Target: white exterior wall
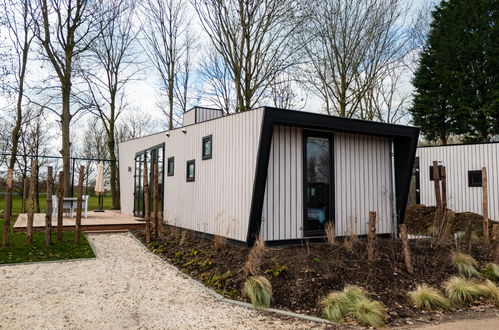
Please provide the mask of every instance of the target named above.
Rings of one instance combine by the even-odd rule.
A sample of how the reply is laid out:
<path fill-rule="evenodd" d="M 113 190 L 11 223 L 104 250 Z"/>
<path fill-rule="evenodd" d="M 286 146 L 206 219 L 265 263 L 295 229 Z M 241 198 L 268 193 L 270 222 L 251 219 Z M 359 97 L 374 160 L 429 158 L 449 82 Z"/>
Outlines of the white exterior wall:
<path fill-rule="evenodd" d="M 122 204 L 122 213 L 132 214 L 133 209 L 133 177 L 135 153 L 164 142 L 165 148 L 164 219 L 171 225 L 212 234 L 219 234 L 237 240 L 246 241 L 256 165 L 262 122 L 263 108 L 186 127 L 187 132 L 183 133 L 181 129 L 170 130 L 170 138 L 164 133 L 120 144 L 120 172 Z M 212 134 L 212 159 L 202 160 L 202 138 Z M 186 182 L 186 161 L 195 159 L 195 182 Z M 166 176 L 167 158 L 175 156 L 174 176 Z M 126 172 L 128 166 L 132 166 L 132 172 Z"/>
<path fill-rule="evenodd" d="M 417 149 L 416 157 L 419 157 L 420 195 L 421 204 L 428 205 L 435 205 L 434 182 L 429 180 L 429 168 L 432 164 L 434 160 L 441 161 L 446 167 L 448 204 L 449 209 L 458 212 L 471 212 L 482 214 L 482 187 L 468 187 L 468 171 L 479 170 L 483 167 L 487 167 L 489 210 L 489 217 L 495 220 L 499 220 L 499 207 L 498 203 L 499 193 L 499 143 L 490 143 L 488 144 L 476 144 L 430 147 L 423 147 Z"/>
<path fill-rule="evenodd" d="M 221 117 L 223 113 L 222 112 L 221 110 L 205 108 L 198 108 L 196 109 L 197 113 L 197 123 Z"/>
<path fill-rule="evenodd" d="M 194 108 L 188 111 L 183 114 L 183 120 L 182 125 L 185 126 L 193 124 L 195 124 L 195 119 L 196 109 Z"/>
<path fill-rule="evenodd" d="M 367 234 L 369 211 L 377 211 L 377 232 L 381 234 L 392 232 L 392 193 L 391 142 L 389 138 L 335 132 L 333 136 L 335 209 L 336 236 L 346 236 L 353 232 L 359 235 Z M 290 127 L 276 126 L 274 128 L 262 216 L 262 231 L 266 240 L 270 241 L 274 240 L 295 239 L 303 238 L 303 150 L 302 129 Z"/>

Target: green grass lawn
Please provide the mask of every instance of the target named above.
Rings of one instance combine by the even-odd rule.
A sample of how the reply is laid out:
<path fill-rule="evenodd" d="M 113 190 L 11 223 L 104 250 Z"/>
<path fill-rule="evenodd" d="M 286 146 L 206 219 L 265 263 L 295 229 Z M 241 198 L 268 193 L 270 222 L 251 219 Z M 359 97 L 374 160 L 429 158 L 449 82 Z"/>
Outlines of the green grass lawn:
<path fill-rule="evenodd" d="M 12 214 L 17 214 L 21 213 L 22 208 L 21 207 L 22 197 L 15 195 L 13 197 L 13 207 Z M 88 210 L 94 210 L 98 209 L 98 196 L 90 196 Z M 40 197 L 40 208 L 42 213 L 46 212 L 45 211 L 46 203 L 46 194 L 41 192 Z M 103 205 L 103 209 L 111 209 L 112 203 L 111 196 L 104 196 Z M 5 197 L 2 195 L 0 195 L 0 210 L 3 210 L 5 206 Z M 3 211 L 0 211 L 0 216 L 3 216 Z M 28 206 L 28 202 L 26 205 Z M 35 212 L 36 214 L 36 208 Z M 36 203 L 35 206 L 36 207 Z"/>

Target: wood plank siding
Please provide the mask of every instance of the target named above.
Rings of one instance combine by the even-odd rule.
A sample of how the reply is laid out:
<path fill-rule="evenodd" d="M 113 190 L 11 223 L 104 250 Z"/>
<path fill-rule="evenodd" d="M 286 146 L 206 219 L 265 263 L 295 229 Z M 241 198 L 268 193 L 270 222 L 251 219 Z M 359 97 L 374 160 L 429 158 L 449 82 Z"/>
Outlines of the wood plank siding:
<path fill-rule="evenodd" d="M 432 147 L 422 147 L 417 149 L 416 155 L 419 159 L 420 171 L 419 170 L 420 186 L 420 203 L 426 205 L 435 205 L 434 182 L 430 181 L 429 172 L 429 168 L 434 160 L 443 162 L 441 163 L 446 166 L 448 205 L 449 209 L 458 212 L 471 212 L 482 214 L 482 187 L 469 187 L 468 182 L 468 171 L 481 170 L 482 167 L 487 167 L 489 206 L 489 217 L 495 220 L 499 220 L 499 177 L 498 169 L 499 159 L 499 143 L 455 145 Z"/>
<path fill-rule="evenodd" d="M 333 132 L 335 211 L 336 232 L 338 236 L 344 236 L 353 232 L 360 235 L 366 234 L 368 230 L 368 221 L 369 211 L 376 211 L 378 215 L 377 233 L 392 233 L 392 202 L 391 149 L 391 142 L 389 138 Z M 304 215 L 303 196 L 303 137 L 301 128 L 281 126 L 274 126 L 263 209 L 261 229 L 265 239 L 271 241 L 303 238 L 303 219 Z"/>
<path fill-rule="evenodd" d="M 169 131 L 169 138 L 165 133 L 120 144 L 120 170 L 122 205 L 122 213 L 132 214 L 133 202 L 133 172 L 123 171 L 130 165 L 133 170 L 135 153 L 159 143 L 165 143 L 165 161 L 174 155 L 174 176 L 165 176 L 164 201 L 165 222 L 180 227 L 215 235 L 219 234 L 235 240 L 246 241 L 249 224 L 249 218 L 260 135 L 264 109 L 256 110 L 238 114 L 185 127 L 186 133 L 183 133 L 181 128 Z M 202 160 L 202 138 L 212 134 L 212 159 Z M 186 181 L 186 162 L 195 159 L 195 180 L 191 183 Z M 157 135 L 160 142 L 155 139 Z"/>

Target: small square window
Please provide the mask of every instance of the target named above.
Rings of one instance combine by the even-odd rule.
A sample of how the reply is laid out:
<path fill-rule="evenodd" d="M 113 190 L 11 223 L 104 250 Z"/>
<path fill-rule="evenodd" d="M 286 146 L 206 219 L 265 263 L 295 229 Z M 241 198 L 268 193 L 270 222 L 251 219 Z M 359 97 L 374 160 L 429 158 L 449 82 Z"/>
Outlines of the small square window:
<path fill-rule="evenodd" d="M 468 183 L 469 187 L 482 187 L 482 171 L 480 170 L 474 170 L 472 171 L 468 171 Z"/>
<path fill-rule="evenodd" d="M 187 160 L 186 173 L 186 181 L 190 182 L 195 181 L 195 160 L 189 160 L 188 162 Z"/>
<path fill-rule="evenodd" d="M 203 137 L 202 142 L 202 159 L 204 160 L 213 158 L 212 157 L 212 135 L 208 135 L 210 136 Z"/>
<path fill-rule="evenodd" d="M 173 176 L 174 174 L 174 157 L 169 157 L 167 163 L 167 175 L 169 176 Z"/>
<path fill-rule="evenodd" d="M 429 167 L 430 181 L 434 181 L 434 177 L 433 166 L 431 166 Z M 441 180 L 442 174 L 442 165 L 438 165 L 439 180 L 440 178 Z"/>

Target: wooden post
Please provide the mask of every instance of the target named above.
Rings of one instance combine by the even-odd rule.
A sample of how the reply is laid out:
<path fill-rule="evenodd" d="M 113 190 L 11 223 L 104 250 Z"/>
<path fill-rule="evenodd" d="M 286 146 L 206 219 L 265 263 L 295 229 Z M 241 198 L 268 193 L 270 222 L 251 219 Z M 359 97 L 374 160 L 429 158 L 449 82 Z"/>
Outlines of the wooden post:
<path fill-rule="evenodd" d="M 376 212 L 374 211 L 370 211 L 369 214 L 369 221 L 368 242 L 368 261 L 372 264 L 375 260 L 375 256 L 376 234 Z"/>
<path fill-rule="evenodd" d="M 464 239 L 465 243 L 465 252 L 469 254 L 471 250 L 471 245 L 472 227 L 472 222 L 471 217 L 468 221 L 466 226 Z"/>
<path fill-rule="evenodd" d="M 63 208 L 64 186 L 64 172 L 60 170 L 59 175 L 59 179 L 57 191 L 57 224 L 57 241 L 62 241 L 63 218 Z"/>
<path fill-rule="evenodd" d="M 492 229 L 493 229 L 494 243 L 495 248 L 494 249 L 494 263 L 499 264 L 499 224 L 493 224 Z"/>
<path fill-rule="evenodd" d="M 80 243 L 81 223 L 82 206 L 83 184 L 84 178 L 85 166 L 81 165 L 80 167 L 78 184 L 77 199 L 77 209 L 75 225 L 75 241 L 78 245 Z"/>
<path fill-rule="evenodd" d="M 27 227 L 26 231 L 27 237 L 28 244 L 32 244 L 33 229 L 34 215 L 34 203 L 36 191 L 35 187 L 36 183 L 37 171 L 37 162 L 32 160 L 31 167 L 30 187 L 29 200 L 29 204 L 27 220 Z"/>
<path fill-rule="evenodd" d="M 150 218 L 151 214 L 150 209 L 150 200 L 149 179 L 147 162 L 144 162 L 144 172 L 143 176 L 144 186 L 143 190 L 144 192 L 144 199 L 145 221 L 145 232 L 146 242 L 147 246 L 150 242 L 151 238 Z"/>
<path fill-rule="evenodd" d="M 482 197 L 483 231 L 484 241 L 487 246 L 490 242 L 489 228 L 488 209 L 488 199 L 487 178 L 487 172 L 485 167 L 482 167 Z"/>
<path fill-rule="evenodd" d="M 153 238 L 157 238 L 158 234 L 159 218 L 159 196 L 158 175 L 158 164 L 155 163 L 153 166 L 153 196 L 154 212 L 153 233 Z"/>
<path fill-rule="evenodd" d="M 440 244 L 444 238 L 446 234 L 448 220 L 447 213 L 447 198 L 446 175 L 446 167 L 442 165 L 441 170 L 441 175 L 440 179 L 442 191 L 441 201 L 440 212 L 438 212 L 439 219 L 437 219 L 436 223 L 439 224 L 437 235 L 437 244 Z"/>
<path fill-rule="evenodd" d="M 414 272 L 411 255 L 409 246 L 408 242 L 408 238 L 406 226 L 405 224 L 400 224 L 399 227 L 401 239 L 402 240 L 403 252 L 405 263 L 407 270 L 410 274 L 413 274 Z"/>
<path fill-rule="evenodd" d="M 442 199 L 440 185 L 440 175 L 439 166 L 437 161 L 433 161 L 433 165 L 432 168 L 433 170 L 434 188 L 436 203 L 436 209 L 435 213 L 434 222 L 433 224 L 436 231 L 438 235 L 438 230 L 440 226 L 441 214 Z"/>
<path fill-rule="evenodd" d="M 52 204 L 53 182 L 53 169 L 50 165 L 47 169 L 47 189 L 46 204 L 45 227 L 45 246 L 49 246 L 51 242 L 52 217 L 52 210 L 53 212 Z"/>
<path fill-rule="evenodd" d="M 3 230 L 2 241 L 2 247 L 7 248 L 9 245 L 10 223 L 12 211 L 12 201 L 13 181 L 13 177 L 14 169 L 8 169 L 7 176 L 7 185 L 5 201 L 4 218 Z"/>

